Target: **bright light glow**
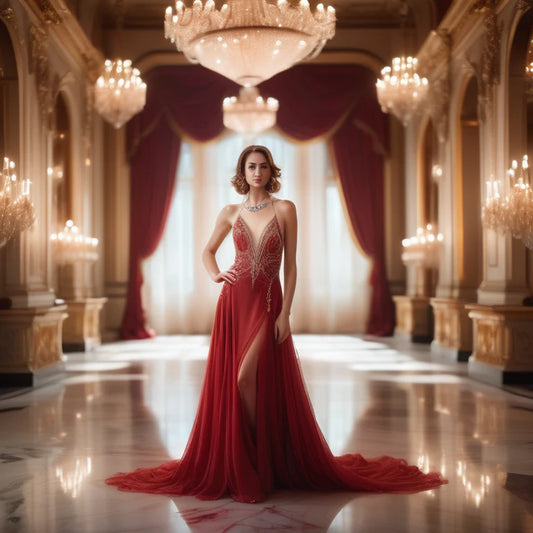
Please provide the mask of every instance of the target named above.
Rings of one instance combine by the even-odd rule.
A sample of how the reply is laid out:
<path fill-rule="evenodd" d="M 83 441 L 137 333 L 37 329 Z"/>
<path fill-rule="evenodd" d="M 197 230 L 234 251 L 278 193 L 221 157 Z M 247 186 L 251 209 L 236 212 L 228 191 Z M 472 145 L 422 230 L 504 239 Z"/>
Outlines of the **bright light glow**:
<path fill-rule="evenodd" d="M 0 248 L 4 245 L 17 234 L 29 228 L 33 225 L 35 218 L 34 208 L 30 198 L 30 189 L 31 181 L 27 179 L 19 179 L 14 171 L 16 164 L 7 157 L 3 158 L 3 168 L 1 176 L 0 191 Z"/>
<path fill-rule="evenodd" d="M 132 117 L 143 109 L 146 101 L 146 85 L 141 78 L 139 70 L 132 67 L 132 60 L 120 60 L 112 61 L 108 59 L 104 65 L 104 72 L 98 79 L 95 85 L 95 108 L 102 117 L 118 129 Z"/>
<path fill-rule="evenodd" d="M 64 228 L 61 232 L 50 235 L 50 239 L 52 243 L 52 253 L 58 264 L 71 264 L 81 262 L 86 262 L 90 263 L 96 261 L 99 257 L 97 249 L 98 245 L 98 239 L 82 235 L 79 229 L 72 220 L 67 220 Z"/>
<path fill-rule="evenodd" d="M 268 129 L 275 125 L 276 121 L 276 115 L 279 105 L 277 100 L 273 98 L 268 98 L 265 100 L 261 97 L 257 88 L 253 87 L 241 87 L 238 97 L 225 98 L 223 104 L 223 122 L 226 127 L 239 133 L 248 134 L 255 134 Z"/>
<path fill-rule="evenodd" d="M 416 112 L 421 102 L 425 99 L 428 89 L 428 80 L 424 77 L 420 77 L 417 71 L 417 59 L 412 57 L 402 57 L 394 57 L 391 67 L 384 67 L 381 72 L 382 77 L 376 81 L 377 94 L 378 100 L 384 112 L 394 114 L 405 126 Z"/>
<path fill-rule="evenodd" d="M 510 167 L 503 178 L 496 180 L 492 175 L 490 180 L 486 181 L 486 194 L 483 212 L 483 222 L 486 227 L 497 231 L 503 234 L 509 233 L 514 237 L 522 240 L 526 247 L 533 250 L 533 197 L 532 180 L 529 169 L 528 156 L 524 155 L 519 169 L 517 160 L 513 160 Z"/>

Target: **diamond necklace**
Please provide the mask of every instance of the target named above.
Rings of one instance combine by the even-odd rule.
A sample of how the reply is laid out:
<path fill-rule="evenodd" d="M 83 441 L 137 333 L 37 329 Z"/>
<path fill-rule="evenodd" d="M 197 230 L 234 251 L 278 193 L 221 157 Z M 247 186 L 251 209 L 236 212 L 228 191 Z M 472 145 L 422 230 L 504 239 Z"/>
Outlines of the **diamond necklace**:
<path fill-rule="evenodd" d="M 263 209 L 271 203 L 272 201 L 269 196 L 269 200 L 266 202 L 258 204 L 254 206 L 250 206 L 245 203 L 243 203 L 244 207 L 250 212 L 255 212 L 259 211 Z"/>

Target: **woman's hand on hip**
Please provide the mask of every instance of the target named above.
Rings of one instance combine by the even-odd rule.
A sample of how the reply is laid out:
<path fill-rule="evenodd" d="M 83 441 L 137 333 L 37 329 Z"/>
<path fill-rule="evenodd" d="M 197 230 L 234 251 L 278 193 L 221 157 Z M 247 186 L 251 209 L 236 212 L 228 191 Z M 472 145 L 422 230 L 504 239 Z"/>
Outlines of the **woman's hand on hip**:
<path fill-rule="evenodd" d="M 225 281 L 233 285 L 237 278 L 235 271 L 231 270 L 223 271 L 221 271 L 213 277 L 213 281 L 217 282 L 215 283 L 220 283 Z"/>

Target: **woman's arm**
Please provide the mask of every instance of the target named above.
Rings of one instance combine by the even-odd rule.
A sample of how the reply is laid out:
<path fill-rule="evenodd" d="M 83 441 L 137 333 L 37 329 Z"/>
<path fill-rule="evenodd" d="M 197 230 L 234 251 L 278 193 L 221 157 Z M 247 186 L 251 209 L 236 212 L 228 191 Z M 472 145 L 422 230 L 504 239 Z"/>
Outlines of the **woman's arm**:
<path fill-rule="evenodd" d="M 297 215 L 295 205 L 289 201 L 284 201 L 283 206 L 284 244 L 284 292 L 282 309 L 275 323 L 275 335 L 279 344 L 286 339 L 290 332 L 290 322 L 289 318 L 296 285 L 297 273 L 296 259 L 297 237 Z"/>
<path fill-rule="evenodd" d="M 218 283 L 224 281 L 231 283 L 235 282 L 235 274 L 230 271 L 220 272 L 215 255 L 222 242 L 232 228 L 233 212 L 233 206 L 230 205 L 223 208 L 217 217 L 213 232 L 202 253 L 202 260 L 205 268 L 213 281 Z"/>

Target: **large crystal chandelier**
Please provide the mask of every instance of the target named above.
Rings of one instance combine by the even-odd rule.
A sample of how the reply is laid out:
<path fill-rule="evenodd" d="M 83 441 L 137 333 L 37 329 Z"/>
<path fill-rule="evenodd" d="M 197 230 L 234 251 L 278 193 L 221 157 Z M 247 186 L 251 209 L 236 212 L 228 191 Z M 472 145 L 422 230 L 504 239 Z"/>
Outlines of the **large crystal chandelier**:
<path fill-rule="evenodd" d="M 83 262 L 90 263 L 95 262 L 98 258 L 98 238 L 84 236 L 72 220 L 68 220 L 63 230 L 57 234 L 53 233 L 50 237 L 52 244 L 52 253 L 57 263 L 62 265 Z"/>
<path fill-rule="evenodd" d="M 132 61 L 119 59 L 112 61 L 108 59 L 104 65 L 104 72 L 98 79 L 95 86 L 95 107 L 97 111 L 104 119 L 112 124 L 115 128 L 119 128 L 133 116 L 142 110 L 146 101 L 146 85 L 141 79 L 139 70 L 132 67 Z"/>
<path fill-rule="evenodd" d="M 271 3 L 266 0 L 229 0 L 220 9 L 216 9 L 214 0 L 195 0 L 191 7 L 187 7 L 181 0 L 176 2 L 175 13 L 170 5 L 165 12 L 165 37 L 175 44 L 178 50 L 183 52 L 189 61 L 200 64 L 244 86 L 254 86 L 300 61 L 313 58 L 319 54 L 327 40 L 332 38 L 335 32 L 335 9 L 319 3 L 313 14 L 307 0 L 300 0 L 299 4 L 293 5 L 286 0 L 281 0 Z"/>
<path fill-rule="evenodd" d="M 524 155 L 520 168 L 517 161 L 513 161 L 511 167 L 508 171 L 505 179 L 501 180 L 492 179 L 486 182 L 486 198 L 483 210 L 483 222 L 489 228 L 504 233 L 510 232 L 512 236 L 523 241 L 526 247 L 533 250 L 533 194 L 531 177 L 529 171 L 528 155 Z"/>
<path fill-rule="evenodd" d="M 223 122 L 226 127 L 242 134 L 256 134 L 272 127 L 276 122 L 276 114 L 279 107 L 278 100 L 270 97 L 265 100 L 260 95 L 257 87 L 241 87 L 238 98 L 234 96 L 223 99 Z"/>
<path fill-rule="evenodd" d="M 412 57 L 402 57 L 394 57 L 391 67 L 384 67 L 381 72 L 382 77 L 376 81 L 377 94 L 378 100 L 384 112 L 394 114 L 405 126 L 414 114 L 420 104 L 424 99 L 427 93 L 428 87 L 428 80 L 424 77 L 420 77 L 417 71 L 417 59 Z"/>
<path fill-rule="evenodd" d="M 441 250 L 443 239 L 442 233 L 436 233 L 432 224 L 427 224 L 425 228 L 419 227 L 417 230 L 416 235 L 402 240 L 402 245 L 404 249 L 401 258 L 403 263 L 407 265 L 412 264 L 427 268 L 437 268 L 439 264 Z"/>
<path fill-rule="evenodd" d="M 0 247 L 4 246 L 13 236 L 31 227 L 35 219 L 34 208 L 30 198 L 30 186 L 31 182 L 27 179 L 23 180 L 18 179 L 15 170 L 15 163 L 5 156 L 3 161 L 2 182 L 0 192 Z"/>

